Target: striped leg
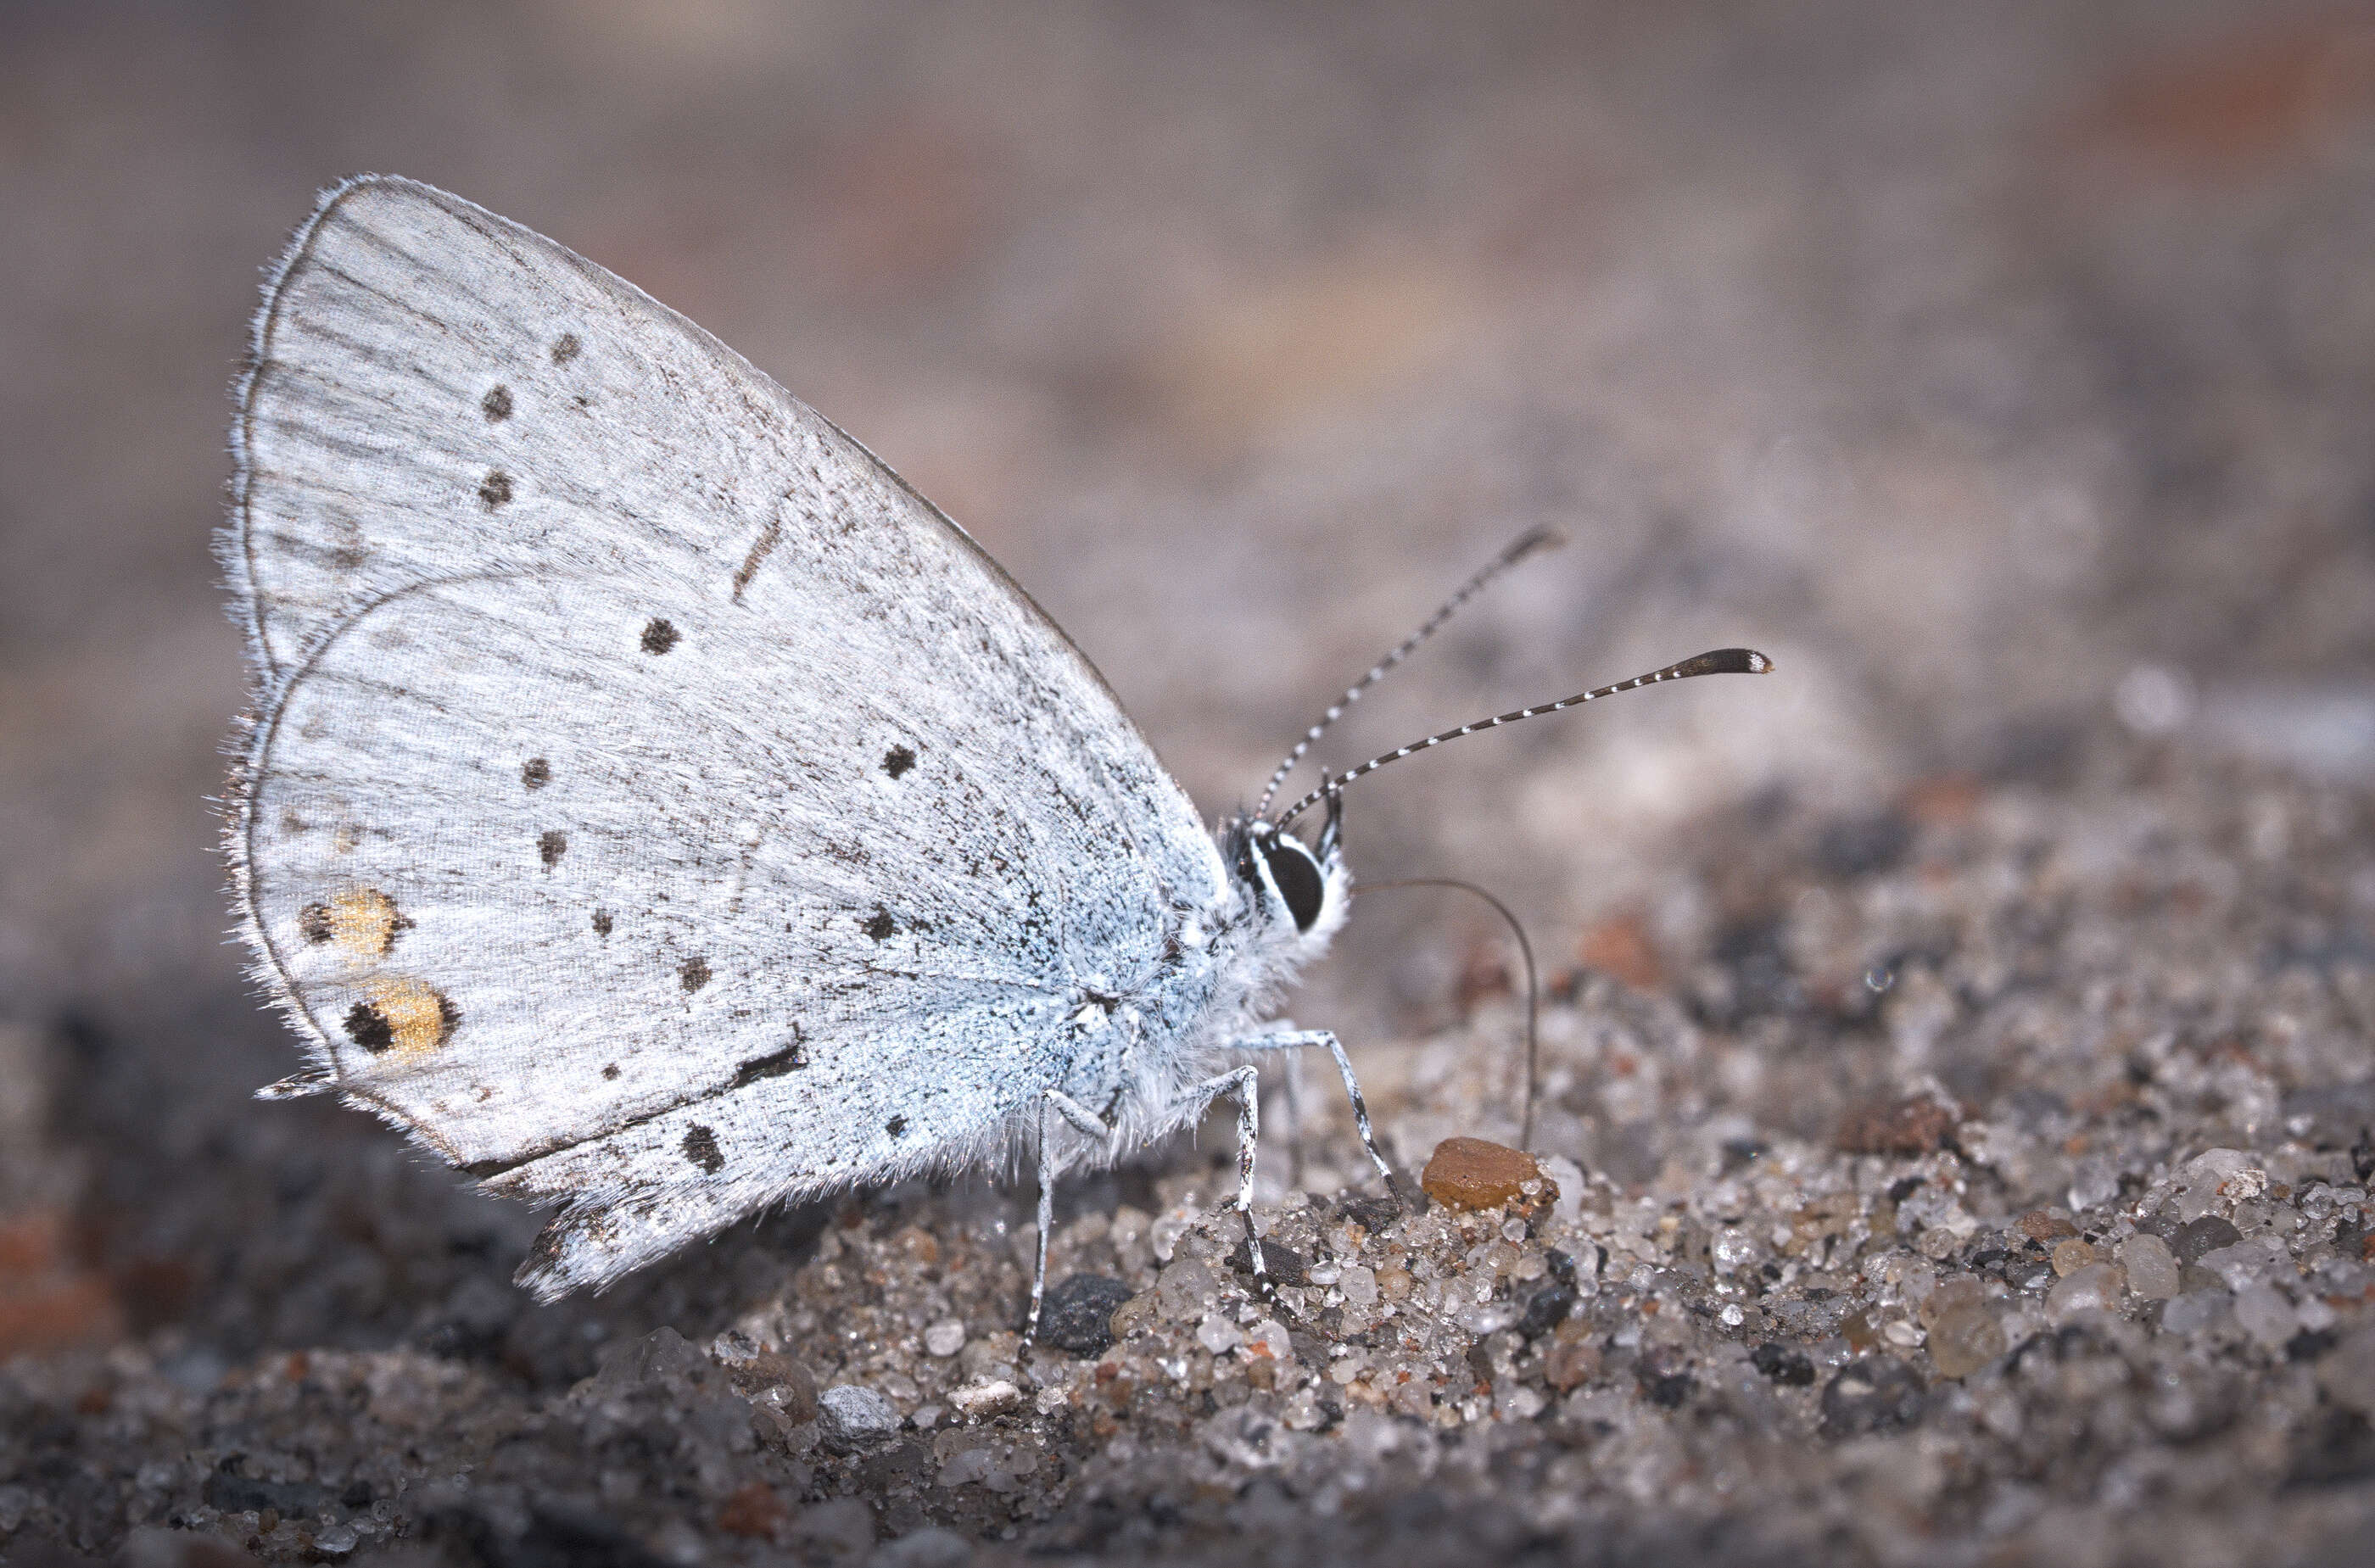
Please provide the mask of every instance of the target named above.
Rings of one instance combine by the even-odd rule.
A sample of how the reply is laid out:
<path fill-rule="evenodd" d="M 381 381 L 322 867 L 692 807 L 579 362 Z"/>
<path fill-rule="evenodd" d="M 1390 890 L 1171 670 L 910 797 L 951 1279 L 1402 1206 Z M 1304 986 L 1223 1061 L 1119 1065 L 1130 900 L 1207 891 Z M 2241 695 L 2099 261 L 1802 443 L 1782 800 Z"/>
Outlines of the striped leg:
<path fill-rule="evenodd" d="M 1050 1137 L 1049 1113 L 1053 1112 L 1078 1130 L 1095 1139 L 1110 1139 L 1114 1128 L 1093 1112 L 1061 1091 L 1050 1090 L 1043 1098 L 1038 1176 L 1036 1258 L 1024 1342 L 1034 1343 L 1042 1314 L 1053 1211 L 1053 1193 L 1067 1163 L 1059 1156 Z"/>
<path fill-rule="evenodd" d="M 1377 1146 L 1369 1113 L 1348 1055 L 1339 1039 L 1331 1031 L 1292 1031 L 1233 1043 L 1230 1049 L 1242 1052 L 1289 1050 L 1325 1046 L 1333 1056 L 1346 1088 L 1360 1138 L 1392 1197 L 1407 1210 L 1408 1207 L 1391 1166 Z"/>
<path fill-rule="evenodd" d="M 1235 1097 L 1238 1109 L 1238 1190 L 1235 1205 L 1245 1223 L 1250 1265 L 1258 1291 L 1266 1298 L 1273 1292 L 1262 1246 L 1253 1222 L 1253 1174 L 1258 1134 L 1258 1071 L 1247 1065 L 1191 1087 L 1182 1097 L 1183 1124 L 1193 1125 L 1219 1098 Z"/>

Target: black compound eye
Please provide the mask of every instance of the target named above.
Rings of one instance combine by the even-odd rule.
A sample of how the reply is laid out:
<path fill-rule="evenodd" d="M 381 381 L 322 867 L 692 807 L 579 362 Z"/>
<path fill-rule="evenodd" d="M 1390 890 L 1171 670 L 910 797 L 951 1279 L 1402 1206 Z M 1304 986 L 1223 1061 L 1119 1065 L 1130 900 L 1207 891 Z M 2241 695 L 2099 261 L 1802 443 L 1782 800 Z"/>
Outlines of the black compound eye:
<path fill-rule="evenodd" d="M 1311 851 L 1297 839 L 1282 835 L 1257 844 L 1273 880 L 1294 920 L 1299 933 L 1308 933 L 1318 917 L 1324 902 L 1325 883 L 1317 862 Z"/>

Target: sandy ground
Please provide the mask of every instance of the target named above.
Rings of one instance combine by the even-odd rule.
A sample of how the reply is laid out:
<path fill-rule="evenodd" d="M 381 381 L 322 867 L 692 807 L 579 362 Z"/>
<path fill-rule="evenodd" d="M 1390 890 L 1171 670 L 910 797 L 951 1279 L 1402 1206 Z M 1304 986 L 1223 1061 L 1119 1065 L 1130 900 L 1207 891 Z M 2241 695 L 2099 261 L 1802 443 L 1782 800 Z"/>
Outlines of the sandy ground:
<path fill-rule="evenodd" d="M 685 6 L 15 8 L 0 29 L 0 1560 L 730 1562 L 1056 1555 L 1117 1561 L 2343 1562 L 2375 1512 L 2375 1350 L 2367 1185 L 2375 1166 L 2375 35 L 2345 8 L 2261 5 L 1698 7 L 789 6 L 708 0 Z M 1513 969 L 1497 925 L 1450 893 L 1376 899 L 1293 1008 L 1345 1032 L 1409 1187 L 1446 1138 L 1530 1143 L 1534 1192 L 1380 1207 L 1330 1083 L 1310 1075 L 1302 1166 L 1267 1147 L 1259 1221 L 1299 1279 L 1257 1297 L 1217 1218 L 1224 1138 L 1164 1149 L 1069 1192 L 1054 1241 L 1069 1345 L 1018 1346 L 1030 1210 L 1013 1191 L 902 1189 L 762 1221 L 595 1300 L 537 1308 L 506 1283 L 534 1228 L 348 1111 L 251 1101 L 294 1056 L 238 978 L 206 808 L 243 678 L 205 551 L 219 507 L 225 398 L 261 266 L 325 181 L 367 167 L 428 178 L 549 232 L 689 312 L 877 450 L 972 528 L 1088 649 L 1199 802 L 1235 805 L 1326 699 L 1508 537 L 1556 522 L 1576 542 L 1494 591 L 1330 738 L 1336 767 L 1444 725 L 1733 642 L 1776 655 L 1775 679 L 1701 682 L 1458 747 L 1365 784 L 1347 826 L 1362 877 L 1469 876 L 1523 914 L 1546 969 L 1542 1114 L 1521 1140 Z"/>

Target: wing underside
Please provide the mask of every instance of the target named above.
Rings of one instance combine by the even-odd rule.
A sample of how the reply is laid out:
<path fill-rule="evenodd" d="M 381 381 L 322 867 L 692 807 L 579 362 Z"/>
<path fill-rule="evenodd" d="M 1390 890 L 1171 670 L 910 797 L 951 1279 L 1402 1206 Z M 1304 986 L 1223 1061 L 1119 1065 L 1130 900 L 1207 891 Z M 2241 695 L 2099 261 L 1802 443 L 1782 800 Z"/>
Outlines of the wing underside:
<path fill-rule="evenodd" d="M 224 545 L 263 688 L 229 841 L 260 972 L 310 1043 L 313 1075 L 508 1191 L 567 1205 L 525 1276 L 547 1293 L 602 1281 L 777 1197 L 986 1157 L 1059 1068 L 1081 979 L 1157 962 L 1161 910 L 1210 898 L 1220 868 L 1195 815 L 1085 661 L 969 540 L 856 445 L 685 321 L 552 242 L 428 187 L 372 179 L 331 194 L 269 289 L 239 416 L 236 504 Z"/>

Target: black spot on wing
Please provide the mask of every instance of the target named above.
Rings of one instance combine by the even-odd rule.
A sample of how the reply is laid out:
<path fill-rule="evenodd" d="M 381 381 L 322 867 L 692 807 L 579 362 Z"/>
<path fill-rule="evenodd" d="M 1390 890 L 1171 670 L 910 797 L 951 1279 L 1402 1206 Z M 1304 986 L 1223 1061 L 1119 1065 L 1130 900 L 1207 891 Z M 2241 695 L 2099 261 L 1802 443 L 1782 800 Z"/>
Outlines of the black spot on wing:
<path fill-rule="evenodd" d="M 480 406 L 485 418 L 490 422 L 499 422 L 509 418 L 514 410 L 513 397 L 507 387 L 500 384 L 490 389 L 485 395 Z"/>
<path fill-rule="evenodd" d="M 567 845 L 566 834 L 562 831 L 555 829 L 546 831 L 538 836 L 538 846 L 539 858 L 544 867 L 549 870 L 555 867 L 565 852 Z"/>
<path fill-rule="evenodd" d="M 514 495 L 512 480 L 502 470 L 490 470 L 479 489 L 479 498 L 488 510 L 492 511 L 511 501 Z"/>
<path fill-rule="evenodd" d="M 883 772 L 895 781 L 915 766 L 916 759 L 916 753 L 904 745 L 892 747 L 886 752 L 880 764 Z"/>
<path fill-rule="evenodd" d="M 308 943 L 317 945 L 328 942 L 334 935 L 332 912 L 327 904 L 317 902 L 305 905 L 300 913 L 298 924 L 301 933 Z"/>
<path fill-rule="evenodd" d="M 729 1087 L 738 1089 L 761 1079 L 779 1077 L 809 1065 L 798 1027 L 795 1023 L 793 1042 L 777 1051 L 742 1063 Z"/>
<path fill-rule="evenodd" d="M 394 1029 L 389 1020 L 377 1007 L 366 1002 L 357 1002 L 343 1020 L 343 1026 L 351 1040 L 365 1051 L 377 1055 L 391 1048 L 395 1039 Z"/>
<path fill-rule="evenodd" d="M 593 914 L 591 920 L 592 928 L 598 937 L 607 937 L 614 928 L 613 918 L 608 911 L 597 909 Z"/>
<path fill-rule="evenodd" d="M 885 1125 L 886 1133 L 892 1138 L 897 1138 L 903 1135 L 907 1126 L 907 1118 L 903 1115 L 897 1115 L 891 1118 Z"/>
<path fill-rule="evenodd" d="M 620 1070 L 615 1063 L 606 1064 L 602 1070 L 602 1077 L 607 1080 L 614 1080 L 620 1077 Z"/>
<path fill-rule="evenodd" d="M 681 1146 L 686 1159 L 707 1173 L 714 1174 L 724 1168 L 725 1161 L 712 1127 L 695 1124 L 688 1130 Z"/>
<path fill-rule="evenodd" d="M 862 930 L 871 938 L 879 942 L 890 937 L 895 929 L 895 922 L 886 911 L 878 907 L 874 914 L 864 923 Z"/>
<path fill-rule="evenodd" d="M 712 970 L 703 958 L 696 955 L 686 960 L 679 968 L 679 984 L 682 989 L 689 994 L 702 989 L 712 978 Z"/>
<path fill-rule="evenodd" d="M 582 349 L 581 340 L 573 333 L 563 333 L 553 344 L 550 350 L 551 360 L 557 366 L 567 364 L 578 357 Z"/>
<path fill-rule="evenodd" d="M 522 766 L 521 777 L 524 787 L 532 791 L 545 786 L 551 780 L 551 769 L 548 759 L 538 757 L 527 760 Z"/>
<path fill-rule="evenodd" d="M 666 654 L 680 641 L 680 634 L 669 620 L 664 618 L 655 618 L 648 621 L 641 635 L 640 645 L 644 654 Z"/>

